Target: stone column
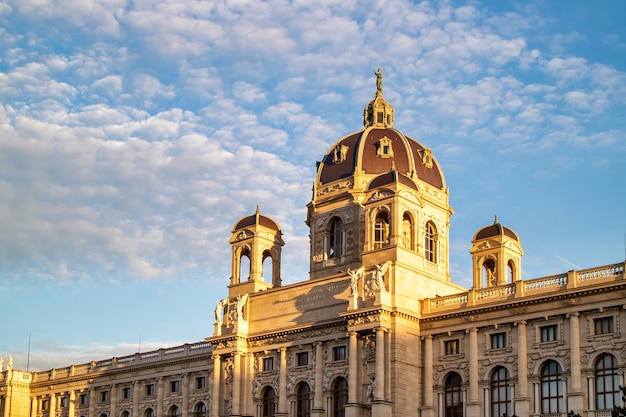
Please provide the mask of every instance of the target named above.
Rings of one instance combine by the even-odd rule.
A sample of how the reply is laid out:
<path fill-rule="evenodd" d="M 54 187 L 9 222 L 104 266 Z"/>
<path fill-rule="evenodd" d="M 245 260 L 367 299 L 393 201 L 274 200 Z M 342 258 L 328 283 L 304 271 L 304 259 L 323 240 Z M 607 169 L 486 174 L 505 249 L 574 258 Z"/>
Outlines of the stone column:
<path fill-rule="evenodd" d="M 468 417 L 478 417 L 480 414 L 479 383 L 478 366 L 478 332 L 477 328 L 473 328 L 466 331 L 469 335 L 469 386 L 467 406 L 467 413 Z"/>
<path fill-rule="evenodd" d="M 219 355 L 213 355 L 213 379 L 212 384 L 211 407 L 211 417 L 219 417 L 220 396 L 221 370 L 221 361 Z"/>
<path fill-rule="evenodd" d="M 525 416 L 530 414 L 530 400 L 528 392 L 528 367 L 527 344 L 527 327 L 526 322 L 522 320 L 515 323 L 517 327 L 517 337 L 518 341 L 517 346 L 517 360 L 518 366 L 517 385 L 518 389 L 515 398 L 515 414 L 521 416 Z"/>
<path fill-rule="evenodd" d="M 233 354 L 233 360 L 232 379 L 233 383 L 232 392 L 232 406 L 231 415 L 238 416 L 240 415 L 241 386 L 241 354 L 237 352 Z"/>
<path fill-rule="evenodd" d="M 97 393 L 95 388 L 90 388 L 89 393 L 89 404 L 88 409 L 89 407 L 89 416 L 95 416 L 96 395 Z"/>
<path fill-rule="evenodd" d="M 74 390 L 70 390 L 69 394 L 68 413 L 68 417 L 74 417 L 75 412 L 75 408 L 76 394 Z"/>
<path fill-rule="evenodd" d="M 157 380 L 157 391 L 156 406 L 157 410 L 156 413 L 157 417 L 166 415 L 165 414 L 164 407 L 164 378 L 160 376 Z"/>
<path fill-rule="evenodd" d="M 375 380 L 376 384 L 374 392 L 374 401 L 385 400 L 385 349 L 384 347 L 385 333 L 384 329 L 380 327 L 376 329 L 376 349 L 375 354 L 376 364 L 375 368 L 376 372 Z"/>
<path fill-rule="evenodd" d="M 584 394 L 582 390 L 581 360 L 580 341 L 580 332 L 579 313 L 576 312 L 568 314 L 570 326 L 570 339 L 571 377 L 571 385 L 567 395 L 568 410 L 573 410 L 577 412 L 582 412 L 584 405 Z"/>
<path fill-rule="evenodd" d="M 357 403 L 357 387 L 358 383 L 357 376 L 358 369 L 357 358 L 357 332 L 351 331 L 349 334 L 349 344 L 348 348 L 349 350 L 348 355 L 349 361 L 348 394 L 348 403 Z"/>
<path fill-rule="evenodd" d="M 30 416 L 37 416 L 38 406 L 38 399 L 35 395 L 31 400 L 31 409 Z M 8 409 L 5 409 L 5 414 L 9 413 L 8 412 Z"/>
<path fill-rule="evenodd" d="M 313 410 L 323 410 L 323 370 L 324 366 L 323 353 L 323 347 L 322 342 L 315 342 L 315 388 Z"/>
<path fill-rule="evenodd" d="M 189 404 L 189 390 L 190 392 L 189 381 L 190 379 L 188 373 L 184 373 L 181 382 L 182 386 L 182 416 L 186 416 L 190 415 Z"/>
<path fill-rule="evenodd" d="M 280 353 L 279 385 L 279 390 L 278 413 L 276 414 L 283 415 L 287 415 L 288 411 L 287 406 L 287 369 L 286 346 L 278 349 Z"/>
<path fill-rule="evenodd" d="M 133 394 L 133 407 L 132 416 L 139 416 L 139 406 L 140 402 L 141 388 L 143 387 L 139 382 L 135 381 L 133 381 L 133 388 L 132 386 Z"/>
<path fill-rule="evenodd" d="M 56 394 L 54 393 L 53 392 L 50 396 L 49 413 L 49 417 L 56 417 Z"/>
<path fill-rule="evenodd" d="M 110 415 L 112 416 L 116 416 L 117 395 L 117 388 L 115 384 L 114 384 L 110 386 L 109 396 L 110 406 Z"/>
<path fill-rule="evenodd" d="M 424 366 L 424 379 L 423 383 L 424 391 L 424 403 L 422 407 L 423 413 L 423 417 L 434 417 L 435 408 L 433 402 L 434 397 L 433 386 L 433 337 L 430 335 L 423 338 L 424 342 L 424 356 L 423 360 Z"/>

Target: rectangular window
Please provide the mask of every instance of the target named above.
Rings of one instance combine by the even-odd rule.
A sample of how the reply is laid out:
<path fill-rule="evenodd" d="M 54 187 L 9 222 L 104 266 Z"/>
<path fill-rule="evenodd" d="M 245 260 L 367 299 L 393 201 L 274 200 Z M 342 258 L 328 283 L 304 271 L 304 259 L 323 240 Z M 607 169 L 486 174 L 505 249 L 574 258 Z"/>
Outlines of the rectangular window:
<path fill-rule="evenodd" d="M 146 396 L 153 396 L 154 394 L 154 386 L 153 384 L 149 384 L 145 386 L 146 390 Z"/>
<path fill-rule="evenodd" d="M 491 349 L 502 349 L 506 347 L 506 335 L 505 331 L 500 333 L 495 333 L 490 335 L 491 347 Z"/>
<path fill-rule="evenodd" d="M 346 346 L 335 346 L 337 347 L 333 347 L 333 361 L 345 361 L 346 359 Z"/>
<path fill-rule="evenodd" d="M 308 365 L 308 352 L 298 352 L 296 355 L 297 362 L 297 366 L 304 366 Z"/>
<path fill-rule="evenodd" d="M 170 392 L 175 393 L 175 392 L 179 392 L 179 381 L 171 381 L 170 384 Z"/>
<path fill-rule="evenodd" d="M 101 402 L 108 402 L 109 400 L 109 391 L 101 391 Z"/>
<path fill-rule="evenodd" d="M 79 399 L 79 403 L 80 405 L 84 405 L 88 404 L 88 396 L 85 394 L 80 394 Z"/>
<path fill-rule="evenodd" d="M 202 376 L 203 377 L 197 377 L 196 380 L 196 388 L 199 389 L 205 389 L 206 387 L 206 377 Z"/>
<path fill-rule="evenodd" d="M 594 325 L 595 335 L 607 334 L 614 333 L 614 324 L 613 317 L 611 316 L 609 317 L 605 317 L 594 319 Z"/>
<path fill-rule="evenodd" d="M 122 389 L 122 395 L 123 399 L 129 399 L 130 397 L 130 388 L 128 387 L 126 387 Z"/>
<path fill-rule="evenodd" d="M 49 400 L 42 400 L 41 405 L 41 410 L 44 411 L 49 409 Z"/>
<path fill-rule="evenodd" d="M 67 407 L 68 405 L 68 398 L 66 397 L 61 397 L 60 402 L 60 407 L 63 408 Z"/>
<path fill-rule="evenodd" d="M 454 355 L 459 354 L 459 348 L 460 343 L 459 339 L 456 339 L 452 340 L 448 340 L 444 342 L 444 349 L 445 355 Z"/>
<path fill-rule="evenodd" d="M 266 372 L 271 371 L 274 369 L 273 366 L 273 357 L 263 358 L 263 371 Z"/>
<path fill-rule="evenodd" d="M 554 325 L 541 326 L 540 329 L 540 339 L 542 343 L 555 341 L 558 340 L 558 325 L 554 324 Z"/>

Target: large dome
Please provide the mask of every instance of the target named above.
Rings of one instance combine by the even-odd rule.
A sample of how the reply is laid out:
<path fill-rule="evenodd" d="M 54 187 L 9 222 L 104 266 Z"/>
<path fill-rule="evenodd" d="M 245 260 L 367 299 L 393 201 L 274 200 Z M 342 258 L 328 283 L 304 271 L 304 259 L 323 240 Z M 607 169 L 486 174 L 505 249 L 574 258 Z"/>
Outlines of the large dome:
<path fill-rule="evenodd" d="M 320 164 L 318 174 L 318 185 L 324 185 L 345 178 L 351 177 L 356 171 L 368 175 L 380 175 L 394 170 L 413 179 L 420 179 L 439 189 L 446 187 L 443 174 L 437 161 L 432 155 L 430 150 L 417 141 L 403 134 L 394 128 L 384 127 L 368 127 L 362 131 L 351 134 L 341 139 L 330 148 Z M 337 158 L 337 152 L 344 152 L 346 159 Z M 381 152 L 383 146 L 388 146 L 389 155 L 384 155 L 384 148 Z"/>

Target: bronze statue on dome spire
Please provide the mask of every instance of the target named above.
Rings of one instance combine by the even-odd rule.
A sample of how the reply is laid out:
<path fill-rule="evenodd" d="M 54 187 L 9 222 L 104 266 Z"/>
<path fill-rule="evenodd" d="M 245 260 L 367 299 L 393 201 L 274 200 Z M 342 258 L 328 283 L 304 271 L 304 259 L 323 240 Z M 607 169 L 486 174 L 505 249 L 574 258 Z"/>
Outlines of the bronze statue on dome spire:
<path fill-rule="evenodd" d="M 383 88 L 382 87 L 382 79 L 383 77 L 382 72 L 380 68 L 378 68 L 378 69 L 375 73 L 376 77 L 376 81 L 377 93 L 379 93 L 382 95 Z"/>

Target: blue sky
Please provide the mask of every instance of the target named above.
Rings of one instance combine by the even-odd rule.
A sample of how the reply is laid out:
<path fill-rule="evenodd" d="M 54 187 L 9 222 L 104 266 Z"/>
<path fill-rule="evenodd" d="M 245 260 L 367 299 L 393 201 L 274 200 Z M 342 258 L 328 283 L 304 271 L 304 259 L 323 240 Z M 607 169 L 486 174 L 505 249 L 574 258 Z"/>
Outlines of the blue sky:
<path fill-rule="evenodd" d="M 0 0 L 0 356 L 13 355 L 15 368 L 26 369 L 28 341 L 31 335 L 30 369 L 47 369 L 201 340 L 211 335 L 214 301 L 225 296 L 230 274 L 230 229 L 240 217 L 253 213 L 256 206 L 279 222 L 284 233 L 282 276 L 286 284 L 308 279 L 308 230 L 304 223 L 316 162 L 337 139 L 362 128 L 362 109 L 375 93 L 374 70 L 383 69 L 385 98 L 396 108 L 395 127 L 432 149 L 444 170 L 455 214 L 451 217 L 450 258 L 452 281 L 471 286 L 470 242 L 474 232 L 497 218 L 520 235 L 525 253 L 522 266 L 525 279 L 624 261 L 626 150 L 626 1 L 445 1 L 437 2 L 321 0 L 312 1 L 68 0 Z"/>

